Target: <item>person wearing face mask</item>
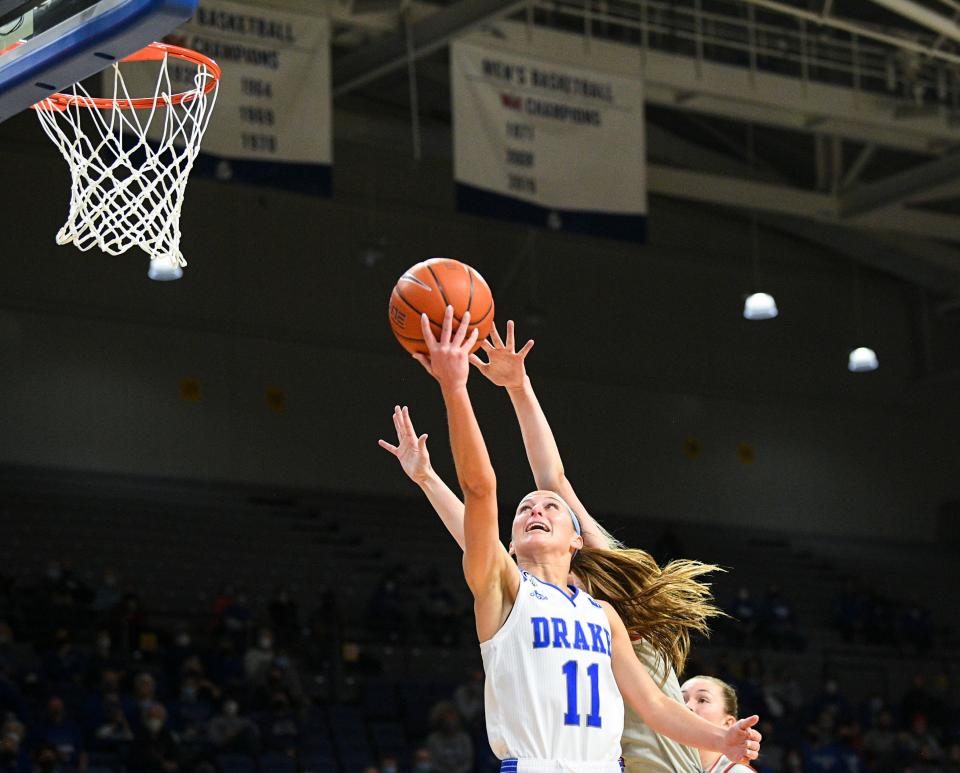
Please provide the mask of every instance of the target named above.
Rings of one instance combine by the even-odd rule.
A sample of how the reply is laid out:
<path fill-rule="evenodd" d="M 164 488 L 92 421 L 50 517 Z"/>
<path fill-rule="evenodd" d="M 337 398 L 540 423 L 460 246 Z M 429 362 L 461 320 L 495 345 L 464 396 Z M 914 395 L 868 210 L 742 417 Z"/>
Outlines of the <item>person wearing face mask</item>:
<path fill-rule="evenodd" d="M 438 773 L 467 773 L 472 769 L 474 756 L 473 745 L 469 735 L 463 730 L 460 717 L 453 703 L 445 700 L 433 706 L 430 717 L 432 730 L 427 739 L 427 747 L 434 770 Z"/>
<path fill-rule="evenodd" d="M 399 767 L 399 763 L 396 757 L 392 755 L 387 755 L 382 758 L 380 766 L 380 773 L 398 773 Z"/>
<path fill-rule="evenodd" d="M 425 748 L 420 748 L 415 751 L 413 761 L 412 769 L 413 773 L 434 773 L 435 769 L 433 766 L 431 754 L 429 750 Z"/>
<path fill-rule="evenodd" d="M 237 701 L 231 698 L 224 701 L 220 713 L 213 717 L 210 721 L 207 728 L 207 736 L 216 753 L 237 753 L 255 756 L 260 753 L 260 732 L 256 724 L 249 718 L 241 715 Z"/>
<path fill-rule="evenodd" d="M 25 726 L 21 723 L 12 719 L 5 722 L 0 730 L 0 773 L 29 773 L 31 766 L 29 757 L 23 743 L 25 732 Z"/>
<path fill-rule="evenodd" d="M 264 627 L 259 630 L 255 645 L 246 652 L 244 659 L 244 668 L 246 679 L 258 687 L 266 681 L 267 673 L 275 657 L 273 633 L 270 628 Z"/>
<path fill-rule="evenodd" d="M 65 766 L 81 770 L 86 769 L 87 757 L 84 749 L 83 736 L 80 728 L 67 714 L 63 700 L 57 696 L 53 696 L 48 701 L 46 718 L 35 730 L 35 740 L 49 745 L 55 749 L 58 757 L 58 761 Z"/>
<path fill-rule="evenodd" d="M 126 766 L 128 773 L 175 773 L 179 769 L 181 753 L 179 743 L 168 727 L 166 710 L 160 703 L 154 703 L 145 710 L 142 720 L 142 729 L 137 733 L 129 752 Z"/>

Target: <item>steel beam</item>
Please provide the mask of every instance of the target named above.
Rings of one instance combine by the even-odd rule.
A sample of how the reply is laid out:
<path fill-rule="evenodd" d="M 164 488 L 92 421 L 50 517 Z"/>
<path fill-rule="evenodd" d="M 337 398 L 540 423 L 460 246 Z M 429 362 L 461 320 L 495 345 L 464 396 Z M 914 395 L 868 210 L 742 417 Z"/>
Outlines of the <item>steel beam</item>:
<path fill-rule="evenodd" d="M 842 217 L 851 218 L 889 207 L 921 195 L 933 188 L 955 183 L 960 177 L 960 151 L 914 167 L 872 183 L 851 190 L 841 198 L 840 213 Z"/>
<path fill-rule="evenodd" d="M 410 41 L 415 57 L 422 57 L 444 46 L 453 38 L 483 23 L 510 13 L 524 6 L 526 0 L 461 0 L 413 24 L 410 30 Z M 408 36 L 402 31 L 370 43 L 336 60 L 333 67 L 333 96 L 339 97 L 383 75 L 406 65 L 408 58 Z"/>

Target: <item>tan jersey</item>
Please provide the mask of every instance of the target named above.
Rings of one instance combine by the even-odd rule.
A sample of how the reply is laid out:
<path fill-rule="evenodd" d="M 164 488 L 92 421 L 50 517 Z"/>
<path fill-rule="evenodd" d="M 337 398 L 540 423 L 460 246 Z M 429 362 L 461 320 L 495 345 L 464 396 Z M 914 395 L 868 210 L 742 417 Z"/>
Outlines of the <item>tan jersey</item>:
<path fill-rule="evenodd" d="M 621 743 L 626 773 L 700 773 L 701 769 L 699 754 L 695 749 L 678 743 L 651 730 L 629 705 L 625 705 L 624 729 Z M 675 672 L 652 647 L 642 641 L 635 641 L 633 645 L 636 655 L 658 686 L 663 682 L 661 689 L 666 696 L 683 704 L 679 681 Z"/>
<path fill-rule="evenodd" d="M 722 754 L 708 769 L 707 773 L 758 773 L 753 767 L 742 763 L 733 762 Z"/>

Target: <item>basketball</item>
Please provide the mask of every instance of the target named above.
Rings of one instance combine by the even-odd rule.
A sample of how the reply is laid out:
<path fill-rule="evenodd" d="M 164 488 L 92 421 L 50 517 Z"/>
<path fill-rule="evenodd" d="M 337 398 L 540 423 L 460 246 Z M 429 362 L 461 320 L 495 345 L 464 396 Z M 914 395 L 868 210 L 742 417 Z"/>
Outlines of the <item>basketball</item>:
<path fill-rule="evenodd" d="M 427 348 L 422 336 L 420 316 L 424 313 L 428 314 L 434 334 L 439 335 L 446 306 L 453 305 L 455 323 L 459 323 L 466 311 L 470 312 L 469 333 L 478 328 L 477 348 L 490 332 L 494 317 L 494 301 L 489 287 L 481 275 L 473 268 L 455 259 L 437 257 L 416 264 L 402 275 L 391 293 L 389 305 L 389 320 L 392 331 L 402 346 L 411 353 L 427 353 Z"/>

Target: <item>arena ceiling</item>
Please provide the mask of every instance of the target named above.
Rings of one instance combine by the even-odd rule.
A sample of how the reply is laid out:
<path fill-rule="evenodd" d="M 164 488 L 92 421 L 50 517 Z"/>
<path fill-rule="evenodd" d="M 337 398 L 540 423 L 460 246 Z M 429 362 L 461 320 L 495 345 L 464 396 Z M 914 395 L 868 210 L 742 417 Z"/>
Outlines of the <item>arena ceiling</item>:
<path fill-rule="evenodd" d="M 421 127 L 450 125 L 450 100 L 447 46 L 452 37 L 505 17 L 636 46 L 645 59 L 650 193 L 757 213 L 761 222 L 918 285 L 946 303 L 960 296 L 960 0 L 487 0 L 449 0 L 437 3 L 405 0 L 333 0 L 333 74 L 335 107 L 344 111 L 376 111 L 408 120 L 415 109 Z M 292 0 L 260 0 L 266 4 L 291 6 Z M 804 98 L 789 98 L 799 81 Z"/>

